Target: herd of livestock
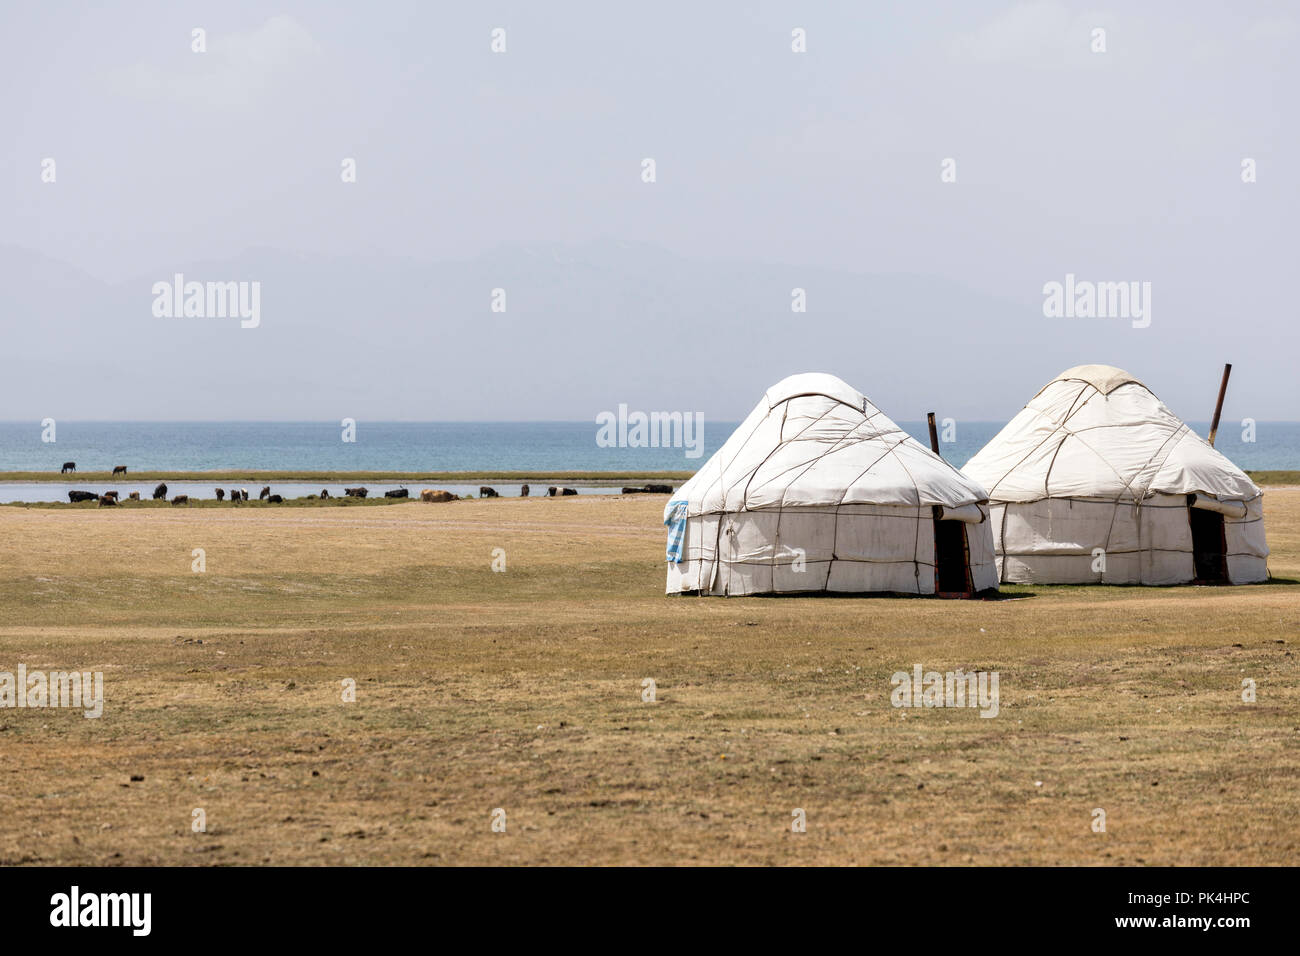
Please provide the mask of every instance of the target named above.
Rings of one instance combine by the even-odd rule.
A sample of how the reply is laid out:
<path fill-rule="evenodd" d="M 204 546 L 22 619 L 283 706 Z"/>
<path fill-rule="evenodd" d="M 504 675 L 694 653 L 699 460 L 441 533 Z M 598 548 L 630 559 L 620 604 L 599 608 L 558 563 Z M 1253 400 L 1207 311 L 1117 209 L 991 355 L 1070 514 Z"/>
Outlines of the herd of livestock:
<path fill-rule="evenodd" d="M 119 502 L 120 492 L 108 491 L 101 495 L 90 491 L 71 490 L 67 493 L 71 503 L 97 501 L 100 506 L 116 506 Z M 424 502 L 443 502 L 459 500 L 460 496 L 445 490 L 423 488 L 418 499 Z M 232 504 L 251 500 L 247 488 L 232 488 L 228 490 L 218 487 L 215 491 L 216 501 L 224 501 L 228 496 Z M 651 484 L 640 487 L 623 487 L 622 494 L 667 494 L 673 492 L 670 485 Z M 272 493 L 269 485 L 262 488 L 258 496 L 259 501 L 264 500 L 271 504 L 284 503 L 282 495 Z M 561 497 L 578 495 L 576 488 L 550 486 L 547 490 L 547 497 Z M 344 488 L 344 498 L 366 498 L 370 491 L 365 487 Z M 384 498 L 401 499 L 411 497 L 407 488 L 400 487 L 383 492 Z M 152 493 L 153 500 L 167 500 L 168 489 L 166 483 L 159 483 Z M 484 486 L 479 489 L 479 498 L 495 498 L 501 496 L 494 488 Z M 178 494 L 170 499 L 171 505 L 188 505 L 189 495 Z M 327 489 L 322 489 L 319 495 L 306 495 L 308 501 L 334 498 Z M 64 462 L 61 473 L 76 473 L 76 462 Z M 126 475 L 128 466 L 115 466 L 112 475 Z M 520 491 L 520 497 L 529 497 L 530 485 L 523 484 Z M 140 492 L 131 492 L 126 500 L 140 500 Z"/>

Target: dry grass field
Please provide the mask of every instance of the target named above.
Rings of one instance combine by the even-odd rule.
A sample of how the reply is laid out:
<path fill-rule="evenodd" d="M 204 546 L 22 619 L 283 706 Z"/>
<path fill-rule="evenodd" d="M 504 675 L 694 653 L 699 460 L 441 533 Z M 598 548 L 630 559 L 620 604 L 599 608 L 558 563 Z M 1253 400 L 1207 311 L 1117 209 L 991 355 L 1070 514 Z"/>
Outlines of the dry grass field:
<path fill-rule="evenodd" d="M 98 720 L 74 710 L 0 709 L 0 864 L 1287 864 L 1300 857 L 1300 698 L 1295 655 L 1300 606 L 1300 490 L 1271 488 L 1266 499 L 1273 584 L 1236 588 L 1009 588 L 997 602 L 864 598 L 665 598 L 660 498 L 508 499 L 375 508 L 187 509 L 0 508 L 0 670 L 102 670 L 106 709 Z M 889 676 L 919 663 L 930 669 L 995 669 L 1001 676 L 1001 714 L 989 720 L 968 709 L 892 709 Z M 792 809 L 806 810 L 807 833 L 791 833 Z M 1242 679 L 1257 681 L 1258 702 L 1242 703 Z M 644 677 L 657 681 L 658 701 L 641 702 Z M 1092 832 L 1093 808 L 1107 811 L 1106 833 Z M 490 829 L 493 808 L 506 810 L 506 833 Z M 342 702 L 341 681 L 356 680 L 356 702 Z M 193 809 L 205 810 L 207 832 L 191 831 Z M 194 548 L 206 551 L 206 573 L 192 572 Z M 490 570 L 495 548 L 505 549 L 505 573 Z"/>

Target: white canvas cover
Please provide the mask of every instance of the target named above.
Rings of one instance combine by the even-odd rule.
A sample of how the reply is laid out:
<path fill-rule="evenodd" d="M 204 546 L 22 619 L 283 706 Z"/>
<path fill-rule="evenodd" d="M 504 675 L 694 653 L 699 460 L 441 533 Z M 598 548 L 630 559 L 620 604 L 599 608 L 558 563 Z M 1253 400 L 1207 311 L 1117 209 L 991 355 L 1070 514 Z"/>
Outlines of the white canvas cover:
<path fill-rule="evenodd" d="M 1046 385 L 962 470 L 988 489 L 1001 582 L 1156 584 L 1188 583 L 1195 578 L 1189 507 L 1207 508 L 1223 515 L 1227 573 L 1230 583 L 1260 581 L 1267 578 L 1262 492 L 1243 472 L 1193 432 L 1140 381 L 1121 369 L 1103 365 L 1086 365 L 1067 370 Z"/>
<path fill-rule="evenodd" d="M 742 594 L 809 591 L 935 593 L 935 505 L 965 528 L 972 588 L 978 591 L 997 585 L 985 490 L 905 433 L 857 391 L 835 376 L 818 372 L 790 376 L 771 388 L 731 437 L 671 499 L 665 511 L 665 522 L 686 516 L 680 561 L 669 560 L 667 591 Z"/>

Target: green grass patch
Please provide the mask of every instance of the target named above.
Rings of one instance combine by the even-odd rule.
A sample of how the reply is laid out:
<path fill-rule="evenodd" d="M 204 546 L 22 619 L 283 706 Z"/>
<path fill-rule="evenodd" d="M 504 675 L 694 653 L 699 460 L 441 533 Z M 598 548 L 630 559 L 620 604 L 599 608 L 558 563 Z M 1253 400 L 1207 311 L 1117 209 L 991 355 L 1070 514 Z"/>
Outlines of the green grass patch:
<path fill-rule="evenodd" d="M 362 498 L 333 497 L 326 499 L 307 497 L 287 499 L 280 503 L 272 503 L 265 500 L 251 499 L 246 502 L 240 501 L 190 498 L 186 504 L 172 505 L 169 499 L 121 500 L 117 506 L 105 506 L 106 510 L 115 507 L 120 510 L 135 510 L 151 508 L 274 508 L 297 507 L 358 507 L 400 504 L 419 500 L 418 493 L 412 498 L 386 498 L 382 496 Z M 16 502 L 0 503 L 0 507 L 31 509 L 88 509 L 97 510 L 101 507 L 96 500 L 73 503 L 67 501 L 45 502 Z"/>
<path fill-rule="evenodd" d="M 1300 471 L 1292 470 L 1269 470 L 1249 471 L 1245 472 L 1257 485 L 1295 485 L 1300 484 Z"/>

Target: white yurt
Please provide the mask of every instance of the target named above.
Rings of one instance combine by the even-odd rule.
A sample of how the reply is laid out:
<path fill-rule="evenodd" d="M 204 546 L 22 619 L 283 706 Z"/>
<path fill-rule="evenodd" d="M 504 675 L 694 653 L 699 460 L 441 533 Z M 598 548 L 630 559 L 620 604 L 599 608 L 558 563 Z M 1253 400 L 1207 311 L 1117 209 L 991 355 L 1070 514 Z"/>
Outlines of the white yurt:
<path fill-rule="evenodd" d="M 725 595 L 812 592 L 897 592 L 909 594 L 970 594 L 997 586 L 986 491 L 908 435 L 851 386 L 829 374 L 807 373 L 791 376 L 771 388 L 731 437 L 671 499 L 664 513 L 669 529 L 667 591 Z"/>
<path fill-rule="evenodd" d="M 964 473 L 988 489 L 1000 581 L 1032 583 L 1098 583 L 1164 585 L 1194 582 L 1239 584 L 1267 579 L 1262 492 L 1244 473 L 1181 422 L 1138 378 L 1108 365 L 1086 365 L 1067 370 L 1046 385 L 963 469 Z"/>

